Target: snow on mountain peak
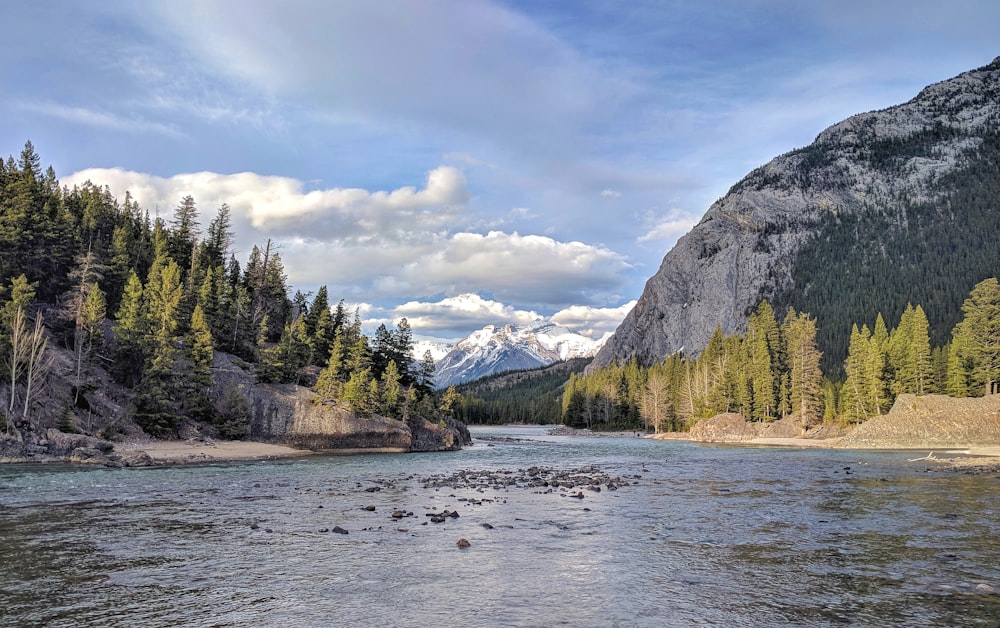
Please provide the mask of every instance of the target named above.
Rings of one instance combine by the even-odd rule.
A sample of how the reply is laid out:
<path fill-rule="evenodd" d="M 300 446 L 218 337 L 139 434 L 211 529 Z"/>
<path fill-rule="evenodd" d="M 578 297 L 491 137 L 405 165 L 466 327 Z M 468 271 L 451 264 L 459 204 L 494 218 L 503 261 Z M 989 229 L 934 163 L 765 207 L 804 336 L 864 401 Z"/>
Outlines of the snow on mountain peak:
<path fill-rule="evenodd" d="M 548 321 L 540 320 L 527 325 L 503 324 L 489 325 L 475 331 L 466 338 L 456 343 L 444 358 L 437 362 L 435 384 L 441 388 L 504 371 L 534 368 L 577 357 L 590 357 L 594 355 L 610 334 L 598 340 L 591 339 Z"/>

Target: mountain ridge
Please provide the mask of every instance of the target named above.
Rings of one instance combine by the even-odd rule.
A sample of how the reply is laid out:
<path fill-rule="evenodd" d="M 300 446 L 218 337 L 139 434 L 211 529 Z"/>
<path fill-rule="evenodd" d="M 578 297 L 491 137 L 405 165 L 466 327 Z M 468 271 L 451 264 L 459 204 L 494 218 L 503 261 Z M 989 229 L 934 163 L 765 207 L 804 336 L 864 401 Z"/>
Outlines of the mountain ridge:
<path fill-rule="evenodd" d="M 598 340 L 593 340 L 549 321 L 539 321 L 528 325 L 503 324 L 487 325 L 454 344 L 446 356 L 437 363 L 434 380 L 437 388 L 445 388 L 493 374 L 513 370 L 531 369 L 578 357 L 592 357 L 610 334 Z"/>
<path fill-rule="evenodd" d="M 652 364 L 677 351 L 699 354 L 718 325 L 726 333 L 742 333 L 751 310 L 765 297 L 778 305 L 777 312 L 789 306 L 815 315 L 821 326 L 843 324 L 838 308 L 849 311 L 855 320 L 873 320 L 878 306 L 894 317 L 905 299 L 936 294 L 913 285 L 925 281 L 935 285 L 963 284 L 948 293 L 948 302 L 927 308 L 935 311 L 938 339 L 958 310 L 962 299 L 984 268 L 1000 262 L 1000 250 L 976 236 L 1000 224 L 995 214 L 970 201 L 959 207 L 953 203 L 968 187 L 993 185 L 1000 133 L 1000 56 L 990 64 L 928 86 L 907 103 L 850 117 L 823 130 L 811 145 L 784 153 L 750 172 L 709 208 L 699 223 L 668 252 L 634 307 L 596 356 L 589 369 L 636 357 L 642 364 Z M 906 247 L 920 243 L 906 237 L 916 228 L 923 234 L 959 232 L 970 242 L 935 245 L 922 253 L 941 260 L 908 260 Z M 831 268 L 860 275 L 857 304 L 835 304 L 840 294 L 816 294 L 845 288 L 824 278 Z M 844 353 L 845 331 L 830 331 L 820 346 L 834 360 Z M 914 269 L 903 277 L 910 285 L 880 286 L 895 267 Z M 976 263 L 962 266 L 961 255 L 974 249 Z M 823 242 L 839 236 L 840 248 Z M 952 273 L 947 266 L 953 260 L 958 270 Z"/>

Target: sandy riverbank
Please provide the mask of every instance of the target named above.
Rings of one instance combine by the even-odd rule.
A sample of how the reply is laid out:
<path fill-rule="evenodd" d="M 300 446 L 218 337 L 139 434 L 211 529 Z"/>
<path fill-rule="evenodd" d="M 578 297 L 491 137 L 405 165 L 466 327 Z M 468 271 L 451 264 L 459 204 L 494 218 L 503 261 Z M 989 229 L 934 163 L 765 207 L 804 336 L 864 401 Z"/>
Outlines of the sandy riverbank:
<path fill-rule="evenodd" d="M 944 448 L 932 451 L 927 449 L 912 449 L 915 457 L 909 460 L 913 462 L 926 462 L 945 468 L 964 469 L 980 471 L 1000 471 L 1000 446 L 973 446 L 966 448 Z M 852 448 L 841 446 L 842 438 L 817 439 L 801 438 L 758 438 L 746 441 L 720 444 L 730 446 L 789 447 L 814 448 Z M 652 435 L 646 437 L 661 440 L 690 440 L 685 433 L 672 432 Z M 899 449 L 886 449 L 895 451 Z"/>
<path fill-rule="evenodd" d="M 143 441 L 115 444 L 115 450 L 121 453 L 144 452 L 157 464 L 179 464 L 188 463 L 263 460 L 298 457 L 312 455 L 317 452 L 273 444 L 247 441 L 185 440 L 169 440 L 165 441 Z"/>

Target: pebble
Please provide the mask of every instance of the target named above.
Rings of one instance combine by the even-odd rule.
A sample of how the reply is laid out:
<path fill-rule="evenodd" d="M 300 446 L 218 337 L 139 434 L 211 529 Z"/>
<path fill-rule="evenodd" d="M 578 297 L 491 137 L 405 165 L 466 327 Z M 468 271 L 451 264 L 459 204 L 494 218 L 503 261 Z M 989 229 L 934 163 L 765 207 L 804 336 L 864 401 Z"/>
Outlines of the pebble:
<path fill-rule="evenodd" d="M 471 544 L 467 539 L 463 538 L 462 538 L 457 541 L 457 546 L 462 549 L 468 548 L 472 545 Z"/>

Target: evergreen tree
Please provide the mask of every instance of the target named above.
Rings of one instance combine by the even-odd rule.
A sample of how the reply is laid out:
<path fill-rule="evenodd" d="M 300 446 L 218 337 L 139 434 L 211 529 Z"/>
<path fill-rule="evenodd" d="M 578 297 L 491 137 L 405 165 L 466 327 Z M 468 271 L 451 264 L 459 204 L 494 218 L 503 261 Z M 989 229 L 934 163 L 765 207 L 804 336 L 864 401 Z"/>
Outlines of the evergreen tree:
<path fill-rule="evenodd" d="M 130 386 L 136 384 L 141 377 L 149 350 L 149 345 L 146 341 L 149 325 L 143 306 L 144 296 L 143 286 L 135 271 L 131 271 L 126 284 L 113 329 L 117 347 L 111 371 L 118 381 Z"/>
<path fill-rule="evenodd" d="M 182 386 L 176 370 L 177 352 L 174 341 L 178 324 L 176 317 L 182 295 L 181 274 L 178 266 L 172 258 L 158 256 L 151 269 L 144 293 L 145 318 L 149 321 L 150 357 L 139 386 L 140 391 L 135 400 L 134 419 L 145 431 L 158 436 L 172 433 L 179 413 L 178 405 Z"/>
<path fill-rule="evenodd" d="M 234 235 L 231 225 L 231 211 L 228 204 L 223 203 L 218 209 L 216 217 L 209 224 L 204 250 L 205 256 L 204 266 L 210 267 L 225 268 L 227 256 L 234 239 Z"/>
<path fill-rule="evenodd" d="M 346 357 L 342 337 L 339 333 L 331 348 L 326 367 L 320 372 L 313 390 L 324 400 L 334 400 L 340 397 L 345 378 L 346 368 L 345 361 Z"/>
<path fill-rule="evenodd" d="M 380 412 L 383 416 L 390 417 L 395 417 L 399 415 L 400 405 L 402 401 L 402 389 L 400 383 L 400 375 L 395 362 L 391 360 L 381 378 L 380 393 Z"/>
<path fill-rule="evenodd" d="M 198 214 L 194 198 L 189 195 L 183 198 L 175 209 L 171 225 L 171 229 L 168 240 L 168 252 L 170 256 L 178 265 L 185 280 L 193 262 L 192 258 L 199 234 Z"/>
<path fill-rule="evenodd" d="M 889 408 L 890 395 L 887 375 L 889 343 L 888 334 L 883 331 L 885 327 L 881 314 L 879 314 L 876 321 L 875 331 L 869 337 L 869 347 L 867 353 L 866 372 L 867 394 L 866 405 L 872 416 L 884 414 Z M 863 330 L 867 333 L 867 327 Z"/>
<path fill-rule="evenodd" d="M 453 385 L 448 387 L 442 396 L 441 400 L 440 409 L 449 416 L 453 416 L 456 410 L 461 403 L 462 395 L 457 391 L 456 387 Z"/>
<path fill-rule="evenodd" d="M 200 306 L 196 305 L 192 315 L 188 333 L 186 339 L 187 357 L 191 364 L 191 369 L 187 376 L 187 381 L 191 388 L 190 399 L 186 401 L 185 406 L 190 409 L 190 414 L 201 420 L 211 420 L 213 415 L 211 403 L 208 397 L 208 391 L 212 384 L 211 368 L 213 363 L 214 355 L 212 336 L 204 313 Z"/>
<path fill-rule="evenodd" d="M 343 388 L 342 397 L 354 413 L 360 416 L 367 416 L 374 412 L 377 402 L 377 397 L 372 396 L 371 384 L 373 380 L 371 374 L 371 369 L 367 367 L 359 371 L 352 372 L 349 379 Z"/>
<path fill-rule="evenodd" d="M 430 393 L 434 386 L 434 376 L 436 369 L 434 358 L 430 350 L 425 350 L 417 372 L 417 379 L 415 385 L 418 391 L 424 394 Z"/>
<path fill-rule="evenodd" d="M 821 389 L 822 375 L 820 368 L 821 354 L 816 343 L 816 322 L 806 314 L 799 314 L 790 308 L 784 323 L 785 330 L 783 335 L 785 339 L 790 370 L 789 379 L 789 387 L 792 413 L 797 413 L 805 424 L 817 422 L 821 419 L 822 397 Z"/>
<path fill-rule="evenodd" d="M 990 278 L 976 284 L 962 306 L 964 317 L 953 332 L 953 350 L 956 354 L 956 369 L 963 368 L 967 370 L 970 381 L 970 394 L 992 394 L 1000 392 L 1000 285 L 996 278 Z M 953 379 L 961 378 L 961 374 L 957 371 Z"/>
<path fill-rule="evenodd" d="M 860 331 L 855 323 L 852 329 L 845 368 L 846 378 L 842 391 L 844 417 L 848 422 L 858 423 L 868 419 L 872 414 L 872 410 L 869 406 L 869 371 L 870 333 L 866 325 Z"/>

